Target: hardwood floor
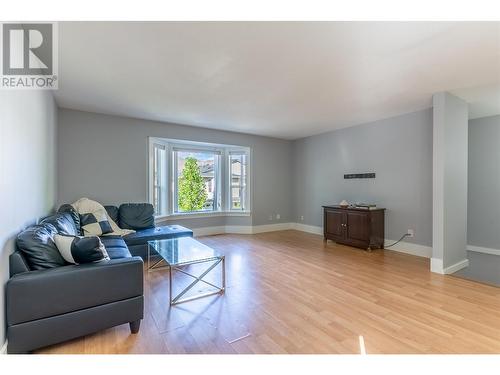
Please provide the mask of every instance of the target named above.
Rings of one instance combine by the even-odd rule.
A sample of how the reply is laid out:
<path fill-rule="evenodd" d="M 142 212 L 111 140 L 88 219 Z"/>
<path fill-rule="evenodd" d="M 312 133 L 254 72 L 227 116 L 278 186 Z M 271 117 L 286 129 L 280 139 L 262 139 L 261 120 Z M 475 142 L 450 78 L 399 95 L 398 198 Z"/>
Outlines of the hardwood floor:
<path fill-rule="evenodd" d="M 168 271 L 145 272 L 145 314 L 139 334 L 131 336 L 128 324 L 41 350 L 37 353 L 361 353 L 360 343 L 364 341 L 366 353 L 500 353 L 500 288 L 458 278 L 429 273 L 429 260 L 387 250 L 368 252 L 331 243 L 324 245 L 321 236 L 295 231 L 283 231 L 253 235 L 222 235 L 198 238 L 227 256 L 227 289 L 224 295 L 208 297 L 172 307 L 168 306 Z M 217 282 L 220 276 L 217 271 L 212 277 Z M 185 280 L 176 275 L 176 281 L 180 284 Z"/>

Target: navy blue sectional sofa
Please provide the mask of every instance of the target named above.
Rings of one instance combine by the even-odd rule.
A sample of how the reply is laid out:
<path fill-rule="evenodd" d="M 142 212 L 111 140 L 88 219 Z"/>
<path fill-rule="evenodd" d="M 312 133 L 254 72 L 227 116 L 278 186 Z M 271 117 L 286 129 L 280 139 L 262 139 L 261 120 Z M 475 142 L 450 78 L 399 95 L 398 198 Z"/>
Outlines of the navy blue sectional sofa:
<path fill-rule="evenodd" d="M 59 253 L 52 238 L 56 233 L 68 235 L 81 235 L 79 216 L 70 205 L 63 205 L 56 214 L 47 217 L 38 224 L 27 228 L 17 236 L 17 250 L 10 257 L 10 277 L 6 286 L 6 301 L 8 353 L 25 353 L 39 348 L 68 340 L 122 324 L 129 323 L 132 334 L 138 332 L 143 315 L 144 298 L 143 293 L 143 258 L 147 251 L 147 241 L 185 236 L 192 236 L 192 230 L 176 225 L 154 227 L 153 207 L 148 204 L 124 204 L 119 207 L 106 206 L 107 213 L 122 228 L 135 229 L 135 233 L 123 237 L 117 236 L 102 236 L 101 239 L 111 260 L 77 265 L 66 263 Z"/>

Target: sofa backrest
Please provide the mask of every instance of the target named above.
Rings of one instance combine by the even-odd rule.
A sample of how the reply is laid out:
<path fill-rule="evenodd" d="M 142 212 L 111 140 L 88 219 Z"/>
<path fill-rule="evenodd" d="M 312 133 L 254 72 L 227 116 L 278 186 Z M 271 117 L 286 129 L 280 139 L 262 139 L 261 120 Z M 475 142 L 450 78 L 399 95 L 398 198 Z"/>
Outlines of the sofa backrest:
<path fill-rule="evenodd" d="M 18 251 L 13 253 L 9 259 L 11 275 L 32 270 L 52 268 L 66 265 L 65 261 L 62 257 L 54 242 L 53 238 L 55 234 L 69 235 L 74 236 L 80 235 L 80 228 L 76 225 L 71 212 L 67 211 L 53 214 L 42 219 L 39 224 L 30 226 L 18 234 L 16 243 Z"/>
<path fill-rule="evenodd" d="M 154 208 L 152 204 L 148 203 L 124 203 L 119 206 L 119 208 L 113 205 L 105 205 L 104 207 L 109 216 L 120 228 L 138 230 L 151 228 L 155 228 L 154 212 Z M 80 216 L 73 207 L 71 204 L 63 204 L 58 211 L 59 213 L 64 212 L 70 214 L 77 229 L 79 234 L 81 234 Z"/>
<path fill-rule="evenodd" d="M 103 207 L 105 208 L 107 213 L 112 220 L 119 226 L 119 211 L 118 207 L 111 205 L 107 205 Z"/>
<path fill-rule="evenodd" d="M 80 228 L 76 226 L 72 214 L 68 212 L 58 212 L 58 213 L 45 217 L 39 224 L 52 224 L 56 229 L 58 234 L 61 234 L 75 236 L 80 235 Z"/>
<path fill-rule="evenodd" d="M 119 221 L 118 225 L 123 229 L 129 229 L 138 230 L 151 228 L 155 228 L 154 213 L 154 208 L 152 204 L 146 203 L 128 203 L 120 205 L 119 210 Z"/>
<path fill-rule="evenodd" d="M 18 251 L 11 254 L 9 259 L 11 276 L 19 273 L 62 266 L 67 264 L 60 254 L 53 240 L 55 233 L 76 236 L 81 235 L 80 216 L 70 204 L 64 204 L 59 208 L 58 212 L 45 218 L 37 225 L 30 226 L 18 234 L 17 239 L 17 245 Z M 148 203 L 126 203 L 118 207 L 109 205 L 105 207 L 108 214 L 121 228 L 139 230 L 155 227 L 154 214 L 154 209 L 152 205 Z"/>
<path fill-rule="evenodd" d="M 78 213 L 71 204 L 64 204 L 59 207 L 58 212 L 59 213 L 68 213 L 72 218 L 78 235 L 81 235 L 81 230 L 80 217 Z"/>
<path fill-rule="evenodd" d="M 57 267 L 66 265 L 65 261 L 62 257 L 53 240 L 54 236 L 58 231 L 54 225 L 48 222 L 30 226 L 18 234 L 16 244 L 17 242 L 17 248 L 21 251 L 31 270 L 38 270 Z"/>

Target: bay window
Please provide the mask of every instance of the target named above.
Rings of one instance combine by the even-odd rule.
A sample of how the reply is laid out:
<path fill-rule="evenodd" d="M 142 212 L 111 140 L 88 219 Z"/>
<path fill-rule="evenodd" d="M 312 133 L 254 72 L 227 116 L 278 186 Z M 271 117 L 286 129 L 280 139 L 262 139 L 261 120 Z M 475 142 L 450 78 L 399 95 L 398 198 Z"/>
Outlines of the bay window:
<path fill-rule="evenodd" d="M 155 138 L 149 138 L 149 199 L 155 209 L 155 215 L 159 217 L 200 215 L 201 216 L 250 214 L 249 169 L 250 149 L 246 147 Z"/>

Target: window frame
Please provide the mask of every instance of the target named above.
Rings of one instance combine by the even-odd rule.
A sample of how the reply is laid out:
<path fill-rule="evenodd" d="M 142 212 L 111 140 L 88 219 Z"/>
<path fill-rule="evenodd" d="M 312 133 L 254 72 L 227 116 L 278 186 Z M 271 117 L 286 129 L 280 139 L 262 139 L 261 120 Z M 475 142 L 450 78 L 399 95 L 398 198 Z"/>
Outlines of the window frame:
<path fill-rule="evenodd" d="M 244 150 L 234 149 L 228 149 L 226 159 L 227 157 L 227 166 L 228 170 L 227 177 L 228 181 L 227 196 L 228 210 L 232 212 L 241 212 L 246 210 L 247 202 L 249 202 L 249 198 L 248 177 L 247 178 L 248 172 L 249 156 Z M 234 209 L 232 206 L 232 191 L 233 187 L 232 176 L 233 178 L 232 170 L 231 155 L 245 156 L 245 164 L 241 164 L 241 171 L 245 170 L 245 181 L 240 183 L 239 187 L 241 199 L 244 204 L 241 209 Z M 244 194 L 241 194 L 242 186 L 244 189 Z"/>
<path fill-rule="evenodd" d="M 154 205 L 154 190 L 155 186 L 154 173 L 155 150 L 159 146 L 165 148 L 164 159 L 161 163 L 166 166 L 166 173 L 162 173 L 164 188 L 159 190 L 166 189 L 163 198 L 163 209 L 158 212 L 155 206 L 155 220 L 161 220 L 221 216 L 251 216 L 251 194 L 252 189 L 251 168 L 252 153 L 250 147 L 200 142 L 152 137 L 148 137 L 148 150 L 149 154 L 148 163 L 148 202 Z M 175 179 L 177 166 L 176 151 L 201 152 L 213 152 L 220 157 L 216 172 L 219 178 L 215 178 L 216 184 L 215 190 L 220 201 L 219 210 L 183 212 L 176 212 L 177 200 L 177 192 Z M 242 209 L 231 209 L 231 164 L 230 155 L 235 153 L 246 154 L 245 196 L 244 200 L 247 206 Z"/>

